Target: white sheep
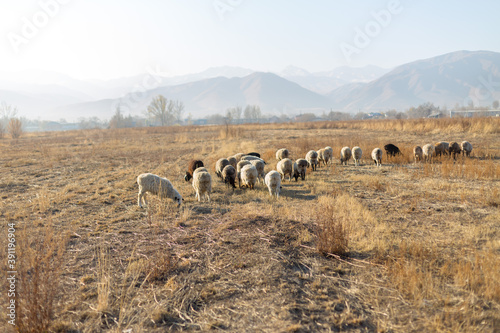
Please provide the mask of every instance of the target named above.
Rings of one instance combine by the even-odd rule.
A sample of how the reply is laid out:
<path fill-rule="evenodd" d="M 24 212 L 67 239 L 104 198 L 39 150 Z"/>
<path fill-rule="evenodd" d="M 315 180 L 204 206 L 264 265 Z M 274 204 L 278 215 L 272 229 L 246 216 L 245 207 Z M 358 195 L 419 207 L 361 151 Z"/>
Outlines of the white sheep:
<path fill-rule="evenodd" d="M 321 166 L 321 162 L 323 162 L 325 165 L 326 167 L 327 162 L 325 154 L 325 150 L 324 148 L 317 150 L 318 158 L 318 164 L 319 168 Z"/>
<path fill-rule="evenodd" d="M 211 178 L 210 174 L 206 171 L 198 170 L 203 168 L 199 168 L 194 171 L 193 177 L 193 181 L 192 185 L 196 193 L 196 198 L 200 201 L 202 196 L 208 199 L 208 202 L 210 202 L 210 196 L 212 187 Z"/>
<path fill-rule="evenodd" d="M 258 174 L 258 181 L 260 185 L 261 177 L 263 181 L 265 176 L 265 170 L 264 172 L 265 167 L 265 163 L 262 160 L 258 159 L 260 160 L 250 160 L 251 164 L 255 166 L 257 170 Z"/>
<path fill-rule="evenodd" d="M 250 165 L 251 164 L 250 161 L 239 161 L 237 164 L 237 169 L 236 167 L 237 172 L 236 176 L 238 179 L 240 189 L 242 184 L 241 177 L 241 172 L 242 168 L 246 165 Z"/>
<path fill-rule="evenodd" d="M 244 155 L 245 156 L 247 155 L 243 153 L 242 153 L 238 153 L 234 155 L 233 155 L 236 159 L 238 163 Z"/>
<path fill-rule="evenodd" d="M 177 190 L 176 190 L 168 179 L 149 173 L 145 173 L 137 176 L 137 182 L 139 186 L 138 202 L 138 206 L 142 208 L 142 203 L 147 204 L 146 198 L 144 196 L 146 192 L 159 196 L 161 198 L 170 198 L 180 206 L 182 202 L 182 197 Z"/>
<path fill-rule="evenodd" d="M 273 193 L 278 199 L 281 189 L 281 177 L 280 173 L 274 170 L 273 170 L 266 174 L 265 179 L 265 183 L 267 186 L 269 190 L 270 195 L 273 196 Z"/>
<path fill-rule="evenodd" d="M 318 159 L 318 154 L 316 151 L 312 150 L 310 150 L 306 155 L 305 159 L 308 161 L 311 166 L 313 171 L 314 171 L 317 169 Z"/>
<path fill-rule="evenodd" d="M 241 181 L 240 185 L 246 186 L 250 188 L 250 189 L 254 189 L 256 183 L 258 178 L 258 173 L 256 167 L 253 165 L 249 164 L 242 167 L 240 175 L 241 177 Z"/>
<path fill-rule="evenodd" d="M 276 153 L 276 158 L 279 162 L 281 160 L 289 157 L 289 151 L 285 148 L 280 148 Z"/>
<path fill-rule="evenodd" d="M 362 156 L 362 151 L 360 147 L 356 146 L 352 148 L 352 154 L 355 164 L 355 166 L 359 166 L 360 165 L 360 161 Z"/>
<path fill-rule="evenodd" d="M 374 148 L 371 154 L 371 156 L 374 162 L 377 166 L 381 166 L 382 158 L 383 151 L 379 148 Z"/>
<path fill-rule="evenodd" d="M 285 159 L 280 160 L 277 165 L 277 171 L 281 174 L 282 178 L 283 181 L 288 173 L 289 177 L 289 181 L 291 181 L 291 179 L 293 176 L 293 162 L 289 158 L 285 158 Z"/>
<path fill-rule="evenodd" d="M 461 151 L 463 156 L 464 154 L 468 157 L 470 156 L 472 149 L 473 149 L 471 144 L 467 141 L 462 141 L 460 145 L 461 147 Z"/>
<path fill-rule="evenodd" d="M 252 161 L 256 160 L 261 161 L 265 164 L 264 160 L 258 157 L 250 155 L 245 155 L 247 156 L 243 156 L 240 161 L 246 160 L 247 161 Z"/>
<path fill-rule="evenodd" d="M 323 149 L 325 149 L 324 156 L 325 160 L 327 164 L 331 161 L 333 160 L 333 148 L 329 146 L 328 146 Z"/>
<path fill-rule="evenodd" d="M 435 146 L 432 144 L 427 144 L 422 147 L 423 156 L 425 161 L 431 162 L 432 160 L 432 158 L 435 152 Z"/>
<path fill-rule="evenodd" d="M 340 157 L 341 165 L 345 163 L 347 166 L 348 164 L 348 162 L 352 155 L 351 149 L 350 148 L 346 146 L 341 149 Z"/>

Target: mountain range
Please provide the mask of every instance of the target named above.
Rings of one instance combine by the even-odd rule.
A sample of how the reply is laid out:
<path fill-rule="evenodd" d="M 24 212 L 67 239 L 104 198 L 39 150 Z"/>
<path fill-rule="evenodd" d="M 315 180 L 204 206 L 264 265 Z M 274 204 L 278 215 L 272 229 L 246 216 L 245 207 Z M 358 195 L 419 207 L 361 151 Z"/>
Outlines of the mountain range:
<path fill-rule="evenodd" d="M 130 77 L 105 81 L 99 80 L 79 80 L 58 73 L 39 71 L 30 71 L 15 73 L 0 73 L 0 100 L 18 107 L 20 115 L 28 117 L 55 120 L 62 118 L 73 121 L 81 117 L 97 117 L 108 120 L 119 106 L 124 114 L 143 115 L 153 96 L 161 94 L 170 99 L 183 101 L 186 115 L 190 114 L 194 118 L 200 118 L 215 113 L 224 113 L 227 108 L 236 106 L 259 105 L 264 114 L 286 114 L 290 115 L 308 112 L 320 113 L 331 110 L 355 113 L 360 111 L 367 112 L 393 109 L 402 110 L 427 102 L 440 106 L 469 105 L 491 105 L 492 101 L 500 99 L 500 53 L 485 51 L 458 51 L 426 59 L 418 60 L 389 70 L 374 66 L 358 68 L 340 67 L 331 71 L 312 73 L 297 67 L 289 66 L 279 73 L 255 72 L 249 69 L 237 67 L 215 67 L 200 73 L 170 77 L 156 69 L 148 69 L 147 73 Z"/>

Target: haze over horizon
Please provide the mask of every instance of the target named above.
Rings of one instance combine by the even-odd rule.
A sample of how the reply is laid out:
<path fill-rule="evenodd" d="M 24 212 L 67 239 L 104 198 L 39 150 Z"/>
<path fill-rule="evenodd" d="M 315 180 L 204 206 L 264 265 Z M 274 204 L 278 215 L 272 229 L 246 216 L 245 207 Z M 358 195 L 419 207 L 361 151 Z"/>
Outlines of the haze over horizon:
<path fill-rule="evenodd" d="M 496 36 L 499 26 L 496 16 L 500 9 L 500 3 L 491 1 L 465 2 L 439 1 L 421 1 L 414 3 L 405 0 L 363 1 L 354 5 L 339 1 L 279 1 L 211 0 L 194 2 L 176 1 L 150 1 L 143 3 L 111 0 L 106 2 L 66 0 L 32 0 L 20 2 L 0 1 L 0 72 L 11 72 L 37 70 L 52 71 L 80 79 L 112 79 L 140 74 L 152 69 L 164 76 L 174 76 L 200 72 L 212 67 L 232 66 L 267 72 L 279 72 L 291 65 L 313 72 L 328 71 L 342 66 L 359 67 L 374 65 L 385 68 L 392 68 L 405 63 L 459 50 L 484 50 L 500 52 L 500 42 Z"/>

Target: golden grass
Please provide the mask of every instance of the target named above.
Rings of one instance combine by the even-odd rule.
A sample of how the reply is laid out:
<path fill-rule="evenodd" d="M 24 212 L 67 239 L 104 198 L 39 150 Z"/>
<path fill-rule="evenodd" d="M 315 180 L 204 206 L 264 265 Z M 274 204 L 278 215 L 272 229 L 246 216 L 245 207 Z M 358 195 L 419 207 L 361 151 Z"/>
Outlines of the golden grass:
<path fill-rule="evenodd" d="M 25 274 L 25 286 L 58 285 L 58 293 L 66 297 L 54 302 L 40 330 L 53 331 L 187 331 L 215 329 L 230 331 L 421 331 L 494 332 L 500 319 L 499 280 L 500 143 L 498 119 L 430 119 L 234 125 L 75 131 L 27 134 L 16 140 L 0 140 L 2 168 L 0 217 L 30 231 L 19 243 L 26 270 L 31 272 L 38 257 L 40 276 Z M 286 146 L 295 160 L 328 145 L 335 149 L 332 164 L 307 172 L 306 181 L 284 181 L 280 199 L 271 199 L 265 185 L 259 183 L 254 190 L 229 189 L 213 175 L 216 160 L 240 152 L 260 151 L 268 171 L 276 166 L 275 151 Z M 169 178 L 186 200 L 180 209 L 170 200 L 148 195 L 148 208 L 138 209 L 136 175 L 149 171 Z M 472 158 L 439 156 L 430 163 L 413 163 L 413 145 L 465 139 L 474 144 Z M 191 184 L 182 178 L 191 158 L 201 158 L 213 176 L 212 202 L 196 202 Z M 388 159 L 384 155 L 382 167 L 375 167 L 370 158 L 371 149 L 391 142 L 399 146 L 403 155 Z M 364 150 L 360 166 L 338 164 L 340 148 L 356 145 Z M 60 295 L 39 293 L 34 303 L 20 301 L 24 322 L 41 302 Z M 68 241 L 55 241 L 68 232 L 72 235 Z M 45 274 L 49 268 L 61 274 Z M 5 239 L 0 239 L 0 245 L 6 249 Z M 56 227 L 46 228 L 49 221 Z"/>
<path fill-rule="evenodd" d="M 18 232 L 16 240 L 18 250 L 17 261 L 18 290 L 16 300 L 16 312 L 17 317 L 16 328 L 19 332 L 40 332 L 48 330 L 54 318 L 56 305 L 59 299 L 64 296 L 59 289 L 65 253 L 66 237 L 62 234 L 57 235 L 50 223 L 40 229 L 42 234 L 38 235 L 26 226 Z"/>

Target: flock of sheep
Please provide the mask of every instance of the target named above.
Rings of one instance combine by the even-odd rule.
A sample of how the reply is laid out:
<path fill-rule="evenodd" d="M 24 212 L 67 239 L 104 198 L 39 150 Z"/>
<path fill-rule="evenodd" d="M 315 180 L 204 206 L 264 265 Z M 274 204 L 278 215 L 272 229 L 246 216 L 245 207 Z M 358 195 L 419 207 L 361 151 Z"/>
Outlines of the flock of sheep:
<path fill-rule="evenodd" d="M 289 157 L 289 151 L 285 148 L 279 149 L 276 153 L 277 165 L 275 170 L 265 173 L 264 168 L 266 164 L 264 160 L 260 158 L 260 154 L 254 152 L 246 154 L 239 153 L 229 157 L 219 159 L 215 165 L 215 174 L 225 183 L 234 189 L 238 180 L 239 186 L 253 189 L 257 182 L 263 181 L 268 188 L 271 196 L 279 197 L 281 190 L 281 183 L 288 176 L 289 182 L 293 177 L 297 181 L 299 177 L 304 181 L 307 168 L 311 167 L 314 172 L 322 162 L 325 166 L 333 161 L 333 149 L 329 146 L 317 151 L 311 150 L 306 154 L 305 158 L 300 158 L 293 162 Z M 162 198 L 170 198 L 180 206 L 183 201 L 182 197 L 169 180 L 150 173 L 138 175 L 137 182 L 139 186 L 138 205 L 147 204 L 144 195 L 147 191 Z M 438 142 L 434 144 L 427 144 L 422 147 L 416 145 L 413 149 L 413 154 L 415 161 L 431 161 L 434 156 L 449 155 L 455 158 L 458 153 L 469 157 L 473 147 L 468 141 L 464 141 L 460 144 L 453 142 Z M 189 164 L 185 176 L 185 181 L 191 181 L 198 201 L 206 198 L 209 202 L 212 189 L 212 177 L 201 160 L 192 160 Z M 340 152 L 340 164 L 347 164 L 352 157 L 356 166 L 359 166 L 362 156 L 362 149 L 356 146 L 351 149 L 347 147 L 343 147 Z M 381 166 L 383 153 L 381 148 L 375 148 L 371 153 L 371 158 L 377 166 Z M 387 156 L 395 156 L 401 153 L 400 149 L 393 144 L 388 144 L 384 146 Z"/>

